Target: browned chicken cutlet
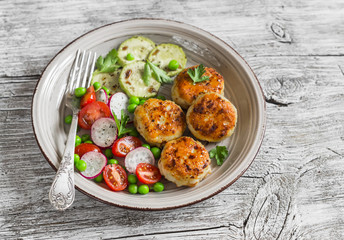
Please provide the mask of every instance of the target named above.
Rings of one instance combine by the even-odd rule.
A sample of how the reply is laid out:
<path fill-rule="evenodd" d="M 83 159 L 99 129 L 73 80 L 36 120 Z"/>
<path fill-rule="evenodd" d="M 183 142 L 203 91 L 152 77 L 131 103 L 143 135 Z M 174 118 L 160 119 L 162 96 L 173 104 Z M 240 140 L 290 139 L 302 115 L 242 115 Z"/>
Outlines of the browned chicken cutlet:
<path fill-rule="evenodd" d="M 148 143 L 155 146 L 162 147 L 166 142 L 181 137 L 186 128 L 186 122 L 185 115 L 182 109 L 177 105 L 173 102 L 168 100 L 162 100 L 151 98 L 146 101 L 143 105 L 139 105 L 136 109 L 134 113 L 134 124 L 137 130 Z"/>
<path fill-rule="evenodd" d="M 219 94 L 215 93 L 207 93 L 198 97 L 190 107 L 187 112 L 187 123 L 190 130 L 193 135 L 198 139 L 207 141 L 212 142 L 217 142 L 222 140 L 232 135 L 234 131 L 237 121 L 237 111 L 234 105 L 228 100 L 224 97 Z"/>
<path fill-rule="evenodd" d="M 222 76 L 213 68 L 205 67 L 205 72 L 202 76 L 208 76 L 210 80 L 199 82 L 195 84 L 187 73 L 188 69 L 195 69 L 199 65 L 184 69 L 183 71 L 178 74 L 174 81 L 172 88 L 172 99 L 179 105 L 184 109 L 187 109 L 198 96 L 202 94 L 210 92 L 214 92 L 218 93 L 222 95 L 224 90 L 224 80 Z"/>
<path fill-rule="evenodd" d="M 162 175 L 168 180 L 174 182 L 178 186 L 195 186 L 211 172 L 210 160 L 208 152 L 204 146 L 199 142 L 189 137 L 184 137 L 179 138 L 175 140 L 169 141 L 165 146 L 162 152 L 161 157 L 158 163 L 159 169 Z"/>

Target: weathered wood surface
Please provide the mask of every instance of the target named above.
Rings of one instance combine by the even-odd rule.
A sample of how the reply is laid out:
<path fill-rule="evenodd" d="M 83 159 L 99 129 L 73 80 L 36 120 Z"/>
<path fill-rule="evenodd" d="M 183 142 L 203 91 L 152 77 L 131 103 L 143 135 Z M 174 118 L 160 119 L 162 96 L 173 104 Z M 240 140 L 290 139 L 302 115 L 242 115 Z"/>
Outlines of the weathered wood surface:
<path fill-rule="evenodd" d="M 22 1 L 2 0 L 0 4 L 0 115 L 2 132 L 0 139 L 0 239 L 344 239 L 344 167 L 343 163 L 344 145 L 344 2 L 339 0 L 289 1 L 231 1 L 221 0 L 214 2 L 209 0 L 185 1 L 96 1 Z M 32 130 L 30 111 L 32 94 L 40 74 L 51 58 L 65 45 L 78 36 L 96 27 L 119 20 L 138 17 L 161 17 L 185 22 L 207 30 L 231 44 L 249 63 L 259 78 L 268 102 L 267 109 L 268 114 L 266 135 L 258 156 L 246 173 L 228 189 L 206 201 L 184 208 L 162 212 L 143 212 L 110 207 L 77 192 L 74 206 L 63 213 L 54 211 L 49 204 L 48 193 L 54 173 L 38 149 Z"/>

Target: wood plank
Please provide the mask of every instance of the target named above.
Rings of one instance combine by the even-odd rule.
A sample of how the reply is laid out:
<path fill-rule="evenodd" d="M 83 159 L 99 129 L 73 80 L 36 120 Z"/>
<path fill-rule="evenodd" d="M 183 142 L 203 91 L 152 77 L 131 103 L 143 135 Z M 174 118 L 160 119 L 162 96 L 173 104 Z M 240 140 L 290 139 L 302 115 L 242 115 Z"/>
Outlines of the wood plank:
<path fill-rule="evenodd" d="M 228 1 L 223 0 L 216 5 L 211 1 L 195 1 L 141 2 L 137 5 L 135 0 L 115 2 L 111 1 L 105 1 L 101 4 L 84 0 L 74 0 L 67 3 L 63 1 L 36 1 L 28 4 L 26 0 L 18 1 L 5 0 L 0 2 L 0 58 L 0 62 L 7 62 L 6 66 L 0 66 L 0 76 L 11 76 L 40 74 L 48 62 L 60 49 L 71 41 L 88 31 L 105 24 L 130 18 L 149 17 L 164 18 L 182 21 L 204 29 L 218 36 L 230 44 L 241 54 L 245 57 L 254 56 L 288 56 L 303 55 L 326 56 L 344 56 L 343 35 L 339 27 L 344 25 L 344 19 L 342 11 L 344 7 L 344 2 L 335 0 L 323 1 L 319 0 L 307 1 L 294 1 L 287 3 L 281 0 L 275 1 Z"/>
<path fill-rule="evenodd" d="M 84 235 L 90 238 L 117 238 L 148 239 L 154 236 L 169 239 L 188 238 L 192 239 L 213 238 L 253 239 L 257 238 L 270 239 L 289 239 L 340 238 L 343 234 L 343 213 L 337 210 L 344 208 L 344 197 L 340 189 L 344 178 L 338 169 L 342 162 L 344 150 L 343 141 L 344 110 L 342 106 L 344 85 L 343 76 L 337 64 L 343 65 L 344 57 L 287 57 L 249 57 L 249 62 L 261 81 L 266 97 L 289 105 L 285 106 L 274 103 L 268 103 L 268 117 L 266 137 L 257 158 L 244 176 L 225 191 L 203 202 L 185 208 L 161 212 L 143 212 L 110 207 L 78 193 L 73 207 L 64 213 L 56 212 L 50 207 L 47 195 L 54 173 L 45 161 L 36 145 L 32 132 L 30 114 L 31 94 L 34 90 L 36 77 L 0 78 L 1 89 L 5 88 L 0 106 L 2 113 L 0 126 L 4 130 L 1 139 L 0 186 L 2 190 L 0 227 L 0 235 L 9 238 L 27 238 L 44 239 L 48 237 L 77 239 Z M 25 173 L 18 180 L 17 173 L 18 166 L 25 166 Z"/>

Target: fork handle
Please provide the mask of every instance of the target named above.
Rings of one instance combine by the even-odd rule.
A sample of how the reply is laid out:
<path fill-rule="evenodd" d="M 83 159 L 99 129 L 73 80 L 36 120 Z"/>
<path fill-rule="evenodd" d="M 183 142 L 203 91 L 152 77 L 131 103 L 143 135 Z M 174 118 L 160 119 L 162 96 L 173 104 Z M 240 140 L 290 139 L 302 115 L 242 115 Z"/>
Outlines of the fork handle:
<path fill-rule="evenodd" d="M 75 197 L 74 178 L 74 152 L 76 132 L 78 115 L 75 113 L 73 113 L 72 121 L 67 140 L 66 146 L 64 151 L 62 160 L 49 192 L 49 199 L 52 205 L 58 210 L 64 210 L 68 208 L 73 202 Z"/>

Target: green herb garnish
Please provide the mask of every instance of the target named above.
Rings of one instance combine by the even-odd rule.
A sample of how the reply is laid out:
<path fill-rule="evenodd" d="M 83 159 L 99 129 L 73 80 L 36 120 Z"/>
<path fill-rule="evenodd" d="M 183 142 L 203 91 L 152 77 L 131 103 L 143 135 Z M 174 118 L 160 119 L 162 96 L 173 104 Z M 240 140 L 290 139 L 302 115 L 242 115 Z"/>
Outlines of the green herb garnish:
<path fill-rule="evenodd" d="M 152 70 L 154 74 L 154 78 L 159 82 L 162 83 L 171 83 L 173 80 L 167 75 L 165 71 L 161 69 L 149 61 L 147 59 L 147 63 L 150 69 L 151 70 Z"/>
<path fill-rule="evenodd" d="M 146 62 L 144 67 L 143 80 L 145 85 L 148 86 L 150 83 L 150 79 L 152 72 L 151 74 L 151 69 L 148 63 Z"/>
<path fill-rule="evenodd" d="M 229 155 L 229 153 L 226 147 L 224 146 L 215 146 L 217 147 L 209 151 L 209 155 L 211 159 L 215 158 L 217 162 L 217 165 L 222 165 L 224 161 Z"/>
<path fill-rule="evenodd" d="M 189 76 L 190 76 L 194 83 L 195 85 L 197 82 L 201 82 L 204 81 L 209 80 L 209 76 L 201 76 L 206 72 L 204 67 L 203 64 L 200 64 L 199 66 L 194 69 L 189 68 L 187 72 Z"/>
<path fill-rule="evenodd" d="M 113 72 L 119 68 L 121 66 L 117 64 L 116 64 L 118 60 L 117 54 L 117 50 L 116 49 L 112 49 L 106 56 L 104 59 L 102 56 L 99 56 L 96 62 L 96 65 L 98 72 L 105 73 Z"/>
<path fill-rule="evenodd" d="M 126 128 L 126 126 L 129 120 L 129 116 L 125 113 L 123 109 L 121 111 L 121 119 L 120 123 L 115 113 L 113 112 L 114 119 L 116 123 L 118 131 L 118 137 L 121 138 L 124 134 L 132 132 L 134 128 Z"/>

